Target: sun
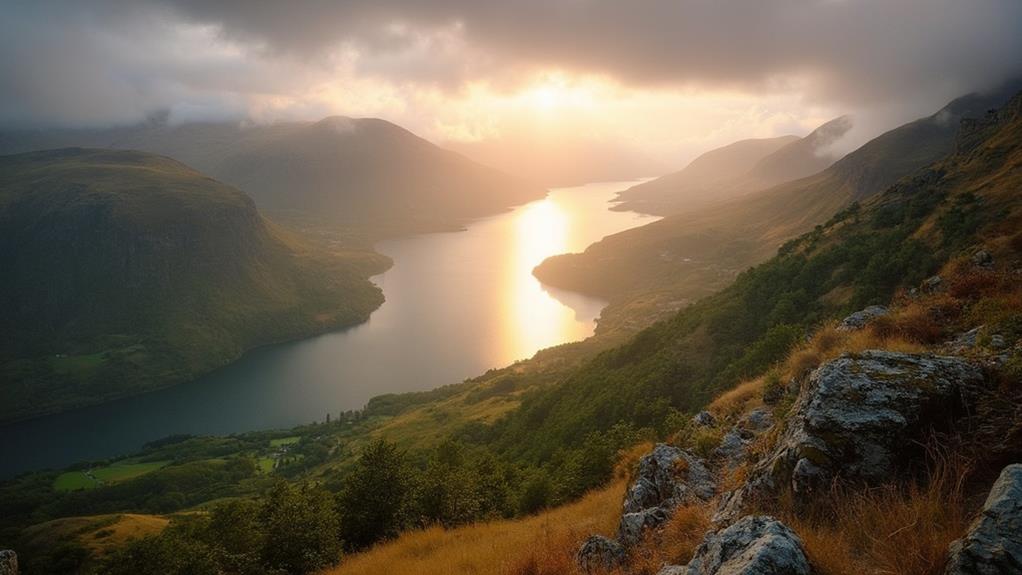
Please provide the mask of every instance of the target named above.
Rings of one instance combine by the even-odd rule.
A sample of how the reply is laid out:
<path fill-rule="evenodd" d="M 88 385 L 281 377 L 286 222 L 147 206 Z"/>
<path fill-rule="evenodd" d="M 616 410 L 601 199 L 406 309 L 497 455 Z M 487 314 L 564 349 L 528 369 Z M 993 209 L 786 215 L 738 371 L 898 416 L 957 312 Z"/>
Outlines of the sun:
<path fill-rule="evenodd" d="M 593 97 L 591 92 L 586 87 L 570 81 L 564 74 L 545 75 L 521 93 L 520 101 L 525 107 L 538 112 L 547 113 L 568 108 L 575 108 L 591 105 Z"/>

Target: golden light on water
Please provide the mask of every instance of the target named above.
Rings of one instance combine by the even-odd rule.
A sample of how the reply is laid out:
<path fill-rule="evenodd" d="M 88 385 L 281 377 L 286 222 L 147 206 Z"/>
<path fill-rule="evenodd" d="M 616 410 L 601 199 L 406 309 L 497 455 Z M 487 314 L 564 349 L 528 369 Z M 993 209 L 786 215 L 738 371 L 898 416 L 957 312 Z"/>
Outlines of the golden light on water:
<path fill-rule="evenodd" d="M 504 357 L 527 358 L 540 349 L 568 341 L 580 340 L 590 335 L 593 328 L 593 317 L 587 317 L 553 296 L 532 274 L 533 268 L 550 256 L 579 249 L 577 245 L 585 234 L 577 227 L 578 215 L 565 197 L 553 194 L 548 198 L 528 205 L 516 212 L 513 224 L 513 245 L 503 273 L 506 289 L 502 299 L 506 309 L 503 315 L 508 320 L 500 343 Z M 576 296 L 591 311 L 603 306 L 603 302 L 595 299 Z"/>

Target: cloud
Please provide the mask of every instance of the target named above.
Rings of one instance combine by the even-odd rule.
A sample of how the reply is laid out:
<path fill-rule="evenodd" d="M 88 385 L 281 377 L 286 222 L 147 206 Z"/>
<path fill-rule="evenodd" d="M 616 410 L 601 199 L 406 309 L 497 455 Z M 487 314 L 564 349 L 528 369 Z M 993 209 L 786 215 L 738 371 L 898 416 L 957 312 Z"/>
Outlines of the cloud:
<path fill-rule="evenodd" d="M 467 50 L 446 53 L 441 42 L 418 46 L 436 63 L 475 57 L 502 64 L 489 71 L 548 66 L 605 74 L 627 83 L 648 85 L 675 84 L 726 86 L 749 89 L 803 82 L 809 98 L 849 104 L 875 103 L 934 90 L 962 90 L 985 85 L 1022 70 L 1022 4 L 1015 0 L 659 0 L 634 1 L 606 0 L 367 0 L 290 2 L 235 0 L 165 0 L 188 20 L 219 25 L 227 37 L 264 44 L 268 49 L 315 58 L 342 44 L 351 45 L 371 59 L 406 51 L 433 33 L 455 34 Z M 451 63 L 443 71 L 436 65 L 434 81 L 451 81 L 442 75 L 479 74 L 479 68 Z M 367 67 L 367 71 L 404 77 L 416 67 Z"/>
<path fill-rule="evenodd" d="M 645 147 L 654 141 L 661 151 L 641 150 L 660 159 L 690 155 L 733 138 L 807 132 L 817 120 L 850 112 L 856 116 L 855 137 L 861 140 L 889 126 L 931 112 L 952 97 L 1022 74 L 1022 3 L 1017 0 L 348 0 L 4 0 L 0 22 L 0 126 L 97 125 L 134 122 L 160 110 L 169 110 L 173 122 L 191 119 L 313 119 L 329 114 L 382 115 L 435 139 L 458 139 L 457 134 L 480 134 L 518 121 L 526 103 L 515 97 L 552 73 L 611 87 L 600 92 L 606 113 L 626 114 L 613 125 L 597 119 L 604 138 L 641 135 Z M 566 107 L 557 112 L 577 125 L 596 113 Z M 495 113 L 512 113 L 501 121 L 487 117 Z"/>

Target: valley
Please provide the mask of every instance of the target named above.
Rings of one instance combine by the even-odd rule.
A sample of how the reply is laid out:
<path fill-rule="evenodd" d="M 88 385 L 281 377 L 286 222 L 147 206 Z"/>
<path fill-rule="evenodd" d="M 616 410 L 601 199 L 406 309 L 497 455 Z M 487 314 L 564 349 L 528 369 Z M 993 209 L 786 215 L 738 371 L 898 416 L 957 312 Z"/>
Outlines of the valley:
<path fill-rule="evenodd" d="M 495 1 L 255 2 L 164 0 L 50 0 L 4 4 L 0 41 L 0 575 L 1018 575 L 1022 570 L 1022 6 L 1015 0 L 660 2 Z"/>

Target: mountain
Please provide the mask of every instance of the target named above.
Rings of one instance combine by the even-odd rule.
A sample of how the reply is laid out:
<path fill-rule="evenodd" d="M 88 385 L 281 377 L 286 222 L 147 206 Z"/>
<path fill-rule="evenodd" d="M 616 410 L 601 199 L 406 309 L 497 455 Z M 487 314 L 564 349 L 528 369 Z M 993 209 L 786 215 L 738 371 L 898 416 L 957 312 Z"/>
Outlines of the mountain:
<path fill-rule="evenodd" d="M 957 127 L 963 117 L 981 117 L 987 110 L 998 107 L 1014 94 L 1014 83 L 985 94 L 972 94 L 957 99 L 933 114 L 886 132 L 816 174 L 693 211 L 672 215 L 653 223 L 616 234 L 588 247 L 583 253 L 551 257 L 534 270 L 539 280 L 552 286 L 595 294 L 612 300 L 601 321 L 603 331 L 621 325 L 632 327 L 645 324 L 668 311 L 710 294 L 729 284 L 739 272 L 770 257 L 782 243 L 823 223 L 845 206 L 875 195 L 902 178 L 954 151 Z"/>
<path fill-rule="evenodd" d="M 797 136 L 783 136 L 775 138 L 743 140 L 703 153 L 681 170 L 632 187 L 618 194 L 620 202 L 614 209 L 656 213 L 677 208 L 666 208 L 677 204 L 696 205 L 719 199 L 717 190 L 730 185 L 738 174 L 746 173 L 766 157 L 799 140 Z"/>
<path fill-rule="evenodd" d="M 847 116 L 841 116 L 822 125 L 805 137 L 791 143 L 757 162 L 741 179 L 740 187 L 750 190 L 761 189 L 816 173 L 828 167 L 835 159 L 828 148 L 843 137 L 852 127 L 852 119 Z"/>
<path fill-rule="evenodd" d="M 172 159 L 141 152 L 72 148 L 0 157 L 0 265 L 6 279 L 0 284 L 0 421 L 85 405 L 184 381 L 234 360 L 247 348 L 361 322 L 382 302 L 382 293 L 366 279 L 389 265 L 384 257 L 364 252 L 326 252 L 264 221 L 249 197 Z"/>
<path fill-rule="evenodd" d="M 330 117 L 317 122 L 298 122 L 245 126 L 234 123 L 191 123 L 174 126 L 158 120 L 130 127 L 98 130 L 56 130 L 14 131 L 0 134 L 0 154 L 73 146 L 100 148 L 135 149 L 171 157 L 250 194 L 261 209 L 313 217 L 324 222 L 370 230 L 373 235 L 456 226 L 471 218 L 492 214 L 544 196 L 545 191 L 435 145 L 385 120 Z"/>
<path fill-rule="evenodd" d="M 695 160 L 683 170 L 633 187 L 618 195 L 622 201 L 615 209 L 639 211 L 660 215 L 688 212 L 711 203 L 720 202 L 813 174 L 828 167 L 835 160 L 828 149 L 852 127 L 851 119 L 843 115 L 820 126 L 802 139 L 791 136 L 759 140 L 745 140 L 708 152 Z"/>

